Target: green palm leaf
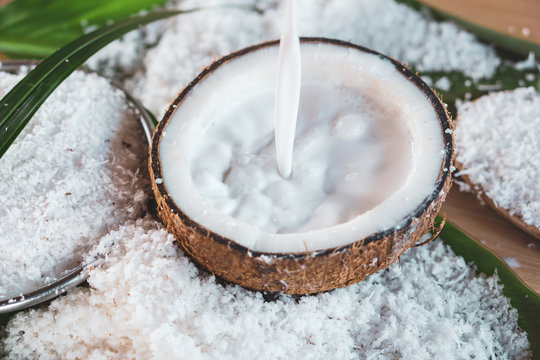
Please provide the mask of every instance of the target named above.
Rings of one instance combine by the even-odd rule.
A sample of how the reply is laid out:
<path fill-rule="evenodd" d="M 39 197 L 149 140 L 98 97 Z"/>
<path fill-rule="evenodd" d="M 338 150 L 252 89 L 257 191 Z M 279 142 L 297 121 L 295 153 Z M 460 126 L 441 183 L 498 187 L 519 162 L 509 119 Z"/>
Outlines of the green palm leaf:
<path fill-rule="evenodd" d="M 130 31 L 135 29 L 142 25 L 161 19 L 182 13 L 187 11 L 161 11 L 142 16 L 133 17 L 112 25 L 106 26 L 79 38 L 60 49 L 47 58 L 33 70 L 6 95 L 0 102 L 0 158 L 4 154 L 41 105 L 60 83 L 79 67 L 91 56 L 106 45 Z"/>
<path fill-rule="evenodd" d="M 0 51 L 12 57 L 25 58 L 41 58 L 49 55 L 62 46 L 84 34 L 85 26 L 93 26 L 100 27 L 112 22 L 124 19 L 143 10 L 151 10 L 155 7 L 163 6 L 168 0 L 100 0 L 84 1 L 62 0 L 47 1 L 37 0 L 16 0 L 0 8 Z"/>

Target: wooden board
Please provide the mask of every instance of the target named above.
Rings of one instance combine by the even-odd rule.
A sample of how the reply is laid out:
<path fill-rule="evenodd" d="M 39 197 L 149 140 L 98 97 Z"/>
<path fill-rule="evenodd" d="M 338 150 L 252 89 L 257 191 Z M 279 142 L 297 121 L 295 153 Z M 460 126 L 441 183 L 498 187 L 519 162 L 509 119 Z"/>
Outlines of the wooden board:
<path fill-rule="evenodd" d="M 419 0 L 422 2 L 435 8 L 477 24 L 503 33 L 540 44 L 540 0 L 454 0 L 450 1 L 446 0 Z"/>

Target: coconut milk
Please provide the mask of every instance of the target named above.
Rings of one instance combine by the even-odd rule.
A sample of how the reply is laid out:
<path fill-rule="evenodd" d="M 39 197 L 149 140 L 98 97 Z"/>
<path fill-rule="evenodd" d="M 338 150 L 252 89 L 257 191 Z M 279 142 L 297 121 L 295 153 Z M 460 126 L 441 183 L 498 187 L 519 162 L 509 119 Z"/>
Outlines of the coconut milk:
<path fill-rule="evenodd" d="M 295 170 L 290 178 L 281 177 L 275 169 L 277 162 L 273 132 L 273 91 L 269 90 L 250 94 L 215 118 L 205 135 L 205 143 L 194 149 L 191 169 L 197 190 L 219 211 L 270 233 L 289 233 L 311 231 L 344 223 L 373 208 L 390 196 L 407 178 L 411 168 L 412 150 L 411 136 L 396 110 L 363 92 L 337 83 L 306 81 L 302 87 L 302 97 L 300 103 L 294 156 L 291 163 Z"/>
<path fill-rule="evenodd" d="M 280 42 L 275 102 L 275 139 L 277 158 L 277 165 L 280 175 L 286 178 L 290 177 L 292 170 L 292 162 L 294 142 L 300 97 L 301 79 L 301 59 L 300 44 L 296 28 L 296 0 L 286 0 L 286 11 L 282 28 L 282 33 Z"/>

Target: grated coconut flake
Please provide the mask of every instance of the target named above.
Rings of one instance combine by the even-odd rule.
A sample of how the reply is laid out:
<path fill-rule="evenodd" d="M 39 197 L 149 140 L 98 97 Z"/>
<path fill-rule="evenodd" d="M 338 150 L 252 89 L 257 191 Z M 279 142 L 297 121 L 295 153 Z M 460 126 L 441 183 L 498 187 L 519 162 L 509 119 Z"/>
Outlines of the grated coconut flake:
<path fill-rule="evenodd" d="M 465 174 L 499 207 L 508 211 L 511 215 L 519 217 L 527 224 L 540 228 L 540 188 L 538 180 L 540 168 L 540 159 L 537 155 L 540 151 L 540 138 L 536 132 L 530 130 L 540 128 L 540 94 L 530 87 L 487 95 L 473 102 L 458 103 L 458 118 L 456 130 L 456 142 L 457 158 L 463 167 L 461 174 Z"/>
<path fill-rule="evenodd" d="M 110 250 L 104 264 L 90 272 L 89 288 L 79 287 L 52 302 L 48 307 L 18 313 L 8 324 L 3 344 L 13 359 L 36 357 L 74 359 L 98 358 L 211 359 L 354 359 L 361 358 L 392 359 L 446 359 L 469 358 L 525 359 L 529 354 L 527 337 L 517 326 L 517 312 L 503 295 L 496 275 L 489 278 L 475 275 L 474 270 L 439 240 L 425 246 L 409 250 L 398 263 L 356 285 L 314 296 L 295 297 L 281 296 L 266 300 L 261 293 L 248 291 L 238 286 L 220 284 L 214 277 L 199 271 L 175 244 L 173 236 L 162 229 L 162 225 L 147 217 L 124 225 L 107 235 L 103 241 Z"/>
<path fill-rule="evenodd" d="M 475 80 L 492 77 L 501 62 L 493 47 L 482 44 L 471 34 L 448 22 L 436 22 L 405 5 L 389 0 L 300 0 L 298 6 L 302 10 L 299 14 L 298 32 L 302 36 L 311 36 L 336 38 L 371 48 L 408 64 L 420 71 L 460 71 Z M 202 66 L 208 65 L 219 56 L 259 42 L 279 38 L 281 19 L 281 12 L 276 1 L 250 1 L 265 12 L 261 15 L 248 10 L 232 9 L 211 10 L 182 15 L 167 21 L 169 25 L 163 33 L 157 46 L 147 51 L 144 61 L 144 71 L 136 76 L 130 88 L 139 98 L 145 98 L 145 105 L 156 114 L 162 115 L 173 96 L 199 73 Z M 223 3 L 227 1 L 192 1 L 181 1 L 175 6 L 183 9 L 210 4 Z M 240 1 L 245 4 L 250 2 Z"/>
<path fill-rule="evenodd" d="M 0 246 L 7 250 L 0 253 L 0 299 L 13 297 L 52 281 L 80 264 L 86 252 L 100 241 L 101 237 L 127 220 L 140 217 L 145 207 L 144 202 L 133 200 L 144 194 L 142 189 L 146 181 L 139 171 L 144 165 L 146 146 L 143 142 L 142 133 L 121 91 L 112 88 L 108 81 L 95 75 L 76 72 L 65 81 L 42 106 L 20 136 L 0 160 L 0 183 L 4 184 L 0 196 Z M 23 77 L 0 72 L 0 98 Z"/>

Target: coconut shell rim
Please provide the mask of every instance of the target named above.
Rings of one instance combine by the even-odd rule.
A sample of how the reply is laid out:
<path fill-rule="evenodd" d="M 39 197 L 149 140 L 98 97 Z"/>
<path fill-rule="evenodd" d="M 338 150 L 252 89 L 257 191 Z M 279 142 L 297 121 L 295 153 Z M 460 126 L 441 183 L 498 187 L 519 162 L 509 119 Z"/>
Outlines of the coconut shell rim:
<path fill-rule="evenodd" d="M 452 166 L 454 153 L 453 124 L 450 116 L 436 93 L 418 76 L 400 62 L 390 57 L 368 48 L 345 41 L 321 37 L 301 37 L 299 41 L 303 44 L 315 44 L 320 43 L 340 46 L 375 55 L 384 60 L 390 61 L 400 73 L 416 86 L 427 98 L 433 107 L 440 124 L 444 146 L 444 159 L 434 190 L 405 218 L 389 229 L 377 232 L 350 243 L 326 249 L 302 252 L 284 253 L 266 252 L 253 250 L 208 229 L 188 216 L 178 207 L 169 194 L 163 181 L 159 184 L 155 182 L 156 178 L 163 179 L 163 175 L 159 153 L 159 147 L 163 132 L 179 106 L 194 87 L 221 66 L 235 59 L 251 52 L 278 45 L 280 41 L 276 40 L 265 41 L 239 50 L 219 58 L 203 69 L 172 101 L 162 119 L 155 130 L 150 148 L 149 160 L 151 181 L 171 210 L 175 212 L 187 226 L 194 227 L 197 232 L 203 235 L 209 235 L 216 241 L 235 250 L 254 257 L 269 256 L 275 259 L 293 258 L 298 259 L 340 253 L 353 247 L 362 246 L 385 238 L 395 233 L 401 229 L 409 227 L 414 219 L 420 217 L 438 197 L 444 189 L 447 182 L 451 181 L 450 167 Z"/>

